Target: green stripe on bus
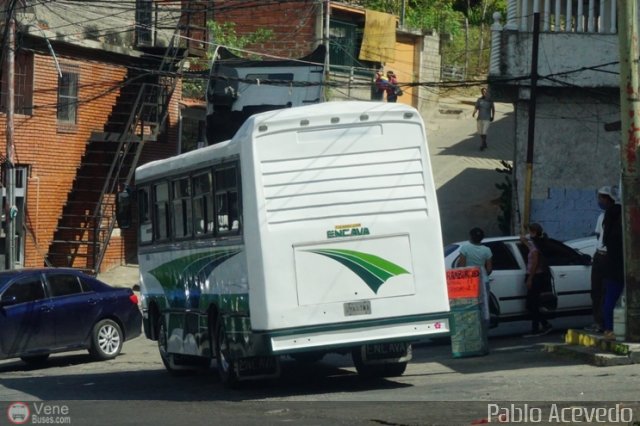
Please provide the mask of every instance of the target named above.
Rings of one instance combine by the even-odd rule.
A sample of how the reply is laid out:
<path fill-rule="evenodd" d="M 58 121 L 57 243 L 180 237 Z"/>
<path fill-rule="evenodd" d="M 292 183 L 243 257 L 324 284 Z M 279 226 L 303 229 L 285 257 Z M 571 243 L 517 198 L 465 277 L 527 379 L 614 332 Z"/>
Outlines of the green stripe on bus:
<path fill-rule="evenodd" d="M 307 251 L 328 257 L 342 264 L 356 274 L 377 294 L 378 290 L 389 278 L 403 274 L 410 274 L 407 270 L 387 260 L 372 254 L 350 250 L 338 249 L 318 249 Z"/>

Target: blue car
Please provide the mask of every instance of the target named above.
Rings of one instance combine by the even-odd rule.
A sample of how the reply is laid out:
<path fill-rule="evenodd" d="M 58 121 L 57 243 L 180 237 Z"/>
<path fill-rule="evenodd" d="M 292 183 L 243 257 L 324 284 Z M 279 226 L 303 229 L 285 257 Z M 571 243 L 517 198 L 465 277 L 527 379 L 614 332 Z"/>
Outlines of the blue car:
<path fill-rule="evenodd" d="M 140 336 L 142 320 L 137 297 L 130 288 L 113 288 L 93 277 L 76 270 L 59 268 L 39 268 L 4 271 L 0 272 L 0 359 L 19 358 L 28 363 L 42 363 L 53 353 L 87 349 L 95 359 L 104 360 L 115 358 L 120 352 L 124 341 Z"/>

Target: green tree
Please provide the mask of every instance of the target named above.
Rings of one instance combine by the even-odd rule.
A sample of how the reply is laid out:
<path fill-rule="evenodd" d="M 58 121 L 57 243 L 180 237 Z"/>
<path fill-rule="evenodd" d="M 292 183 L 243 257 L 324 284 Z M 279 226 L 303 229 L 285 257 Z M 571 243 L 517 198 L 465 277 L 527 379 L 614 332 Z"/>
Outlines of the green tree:
<path fill-rule="evenodd" d="M 354 0 L 350 3 L 370 9 L 400 15 L 403 2 L 405 6 L 405 27 L 423 30 L 435 30 L 441 34 L 448 34 L 449 43 L 443 46 L 443 65 L 457 66 L 465 70 L 466 77 L 485 74 L 488 65 L 490 33 L 489 28 L 492 22 L 492 14 L 497 11 L 501 12 L 503 17 L 506 15 L 506 0 Z"/>
<path fill-rule="evenodd" d="M 456 33 L 460 31 L 461 27 L 460 23 L 464 20 L 464 15 L 459 11 L 454 8 L 455 0 L 405 0 L 405 26 L 411 28 L 425 30 L 429 30 L 433 29 L 439 32 L 450 33 Z M 401 16 L 403 0 L 357 0 L 351 3 L 370 9 Z"/>

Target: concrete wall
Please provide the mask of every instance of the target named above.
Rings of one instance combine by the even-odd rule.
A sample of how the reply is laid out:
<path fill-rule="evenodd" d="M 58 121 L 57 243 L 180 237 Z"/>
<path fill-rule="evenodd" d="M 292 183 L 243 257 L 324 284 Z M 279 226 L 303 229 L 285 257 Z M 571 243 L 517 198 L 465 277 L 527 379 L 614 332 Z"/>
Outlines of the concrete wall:
<path fill-rule="evenodd" d="M 620 132 L 605 132 L 604 124 L 619 119 L 619 110 L 617 102 L 617 93 L 611 90 L 607 96 L 592 97 L 583 90 L 548 92 L 538 94 L 535 129 L 531 214 L 531 222 L 540 222 L 552 238 L 563 239 L 576 238 L 592 234 L 598 212 L 595 190 L 604 185 L 614 185 L 618 183 L 620 170 Z M 526 168 L 527 131 L 529 118 L 527 101 L 520 101 L 515 104 L 516 123 L 515 128 L 516 158 L 516 177 L 519 184 L 517 196 L 521 212 L 523 208 L 525 172 Z"/>
<path fill-rule="evenodd" d="M 111 7 L 106 7 L 104 3 L 92 7 L 90 3 L 52 2 L 44 3 L 34 0 L 28 0 L 29 7 L 17 9 L 17 19 L 20 29 L 35 36 L 48 38 L 59 42 L 63 41 L 82 46 L 106 50 L 115 50 L 121 53 L 127 53 L 122 48 L 134 46 L 136 42 L 136 0 L 122 0 L 114 3 Z M 153 24 L 152 31 L 156 46 L 166 46 L 181 15 L 181 6 L 179 2 L 153 2 L 152 19 Z M 154 28 L 156 20 L 163 29 Z"/>
<path fill-rule="evenodd" d="M 618 34 L 552 33 L 541 33 L 539 41 L 538 73 L 542 78 L 538 82 L 538 86 L 561 86 L 565 83 L 587 87 L 618 87 L 619 81 L 619 67 Z M 500 77 L 504 78 L 528 76 L 530 72 L 532 53 L 532 34 L 518 31 L 503 31 L 501 35 L 500 52 Z M 529 85 L 528 80 L 511 82 L 516 85 Z M 553 78 L 562 82 L 562 84 L 542 77 L 555 74 Z"/>
<path fill-rule="evenodd" d="M 434 32 L 426 35 L 422 39 L 422 48 L 420 54 L 420 81 L 425 82 L 440 82 L 440 72 L 442 60 L 440 46 L 440 35 Z M 420 86 L 418 93 L 419 95 L 418 110 L 424 115 L 434 110 L 439 99 L 439 87 L 430 87 Z"/>
<path fill-rule="evenodd" d="M 423 82 L 435 83 L 440 82 L 440 68 L 442 68 L 442 53 L 440 50 L 440 34 L 433 32 L 430 34 L 426 34 L 422 39 L 420 57 L 420 81 Z M 422 85 L 418 90 L 418 109 L 423 117 L 429 117 L 436 113 L 439 99 L 440 99 L 440 88 L 436 85 L 432 87 Z"/>

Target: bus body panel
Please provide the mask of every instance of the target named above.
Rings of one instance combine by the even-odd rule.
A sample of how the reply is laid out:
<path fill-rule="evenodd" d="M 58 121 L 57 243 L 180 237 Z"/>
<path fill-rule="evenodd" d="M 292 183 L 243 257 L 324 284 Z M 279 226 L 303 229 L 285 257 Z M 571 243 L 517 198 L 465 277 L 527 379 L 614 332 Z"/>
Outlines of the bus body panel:
<path fill-rule="evenodd" d="M 251 293 L 252 327 L 257 330 L 297 329 L 325 324 L 348 324 L 356 321 L 449 312 L 446 288 L 439 216 L 422 119 L 411 107 L 374 103 L 360 103 L 356 109 L 347 103 L 335 103 L 331 109 L 321 105 L 299 109 L 288 114 L 273 113 L 256 116 L 252 140 L 255 180 L 259 242 L 248 244 L 248 253 L 255 252 L 265 266 L 249 281 L 257 284 Z M 371 312 L 360 315 L 346 315 L 346 304 L 358 300 L 371 301 Z M 398 270 L 390 275 L 371 265 L 369 273 L 362 265 L 372 259 Z M 368 287 L 367 280 L 379 281 L 377 292 Z"/>
<path fill-rule="evenodd" d="M 249 356 L 255 351 L 270 351 L 275 354 L 348 347 L 365 343 L 413 340 L 420 337 L 448 332 L 448 302 L 439 215 L 423 123 L 416 109 L 398 104 L 363 102 L 336 102 L 262 113 L 248 119 L 232 140 L 139 167 L 136 173 L 136 185 L 144 185 L 166 176 L 186 175 L 230 161 L 238 162 L 241 182 L 241 232 L 233 244 L 217 237 L 210 241 L 142 245 L 140 249 L 141 289 L 146 310 L 153 300 L 164 300 L 161 313 L 169 327 L 169 352 L 211 356 L 208 316 L 213 306 L 225 324 L 236 355 Z M 219 250 L 232 251 L 213 268 L 186 267 Z"/>

